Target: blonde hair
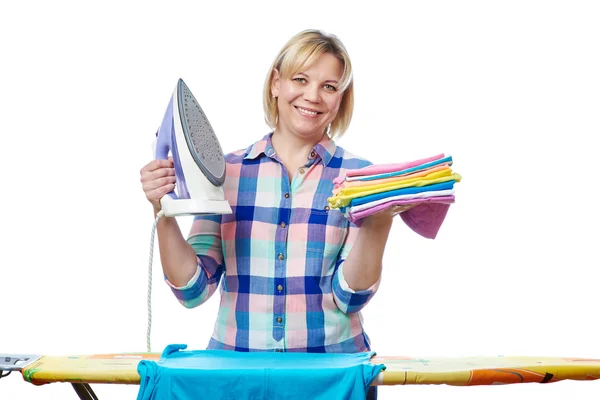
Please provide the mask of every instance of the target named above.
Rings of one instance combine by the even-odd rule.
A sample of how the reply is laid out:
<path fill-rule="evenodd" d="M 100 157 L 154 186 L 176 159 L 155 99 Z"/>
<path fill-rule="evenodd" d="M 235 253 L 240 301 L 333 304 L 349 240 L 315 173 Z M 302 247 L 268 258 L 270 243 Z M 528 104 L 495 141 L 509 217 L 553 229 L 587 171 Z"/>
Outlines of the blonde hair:
<path fill-rule="evenodd" d="M 331 123 L 331 127 L 328 133 L 331 138 L 341 137 L 347 129 L 352 118 L 354 103 L 352 68 L 349 56 L 342 42 L 334 35 L 325 33 L 319 30 L 304 30 L 291 38 L 280 51 L 271 66 L 265 82 L 263 93 L 263 105 L 266 123 L 271 129 L 275 129 L 278 115 L 277 99 L 272 97 L 271 86 L 275 70 L 279 72 L 281 78 L 286 79 L 303 70 L 310 67 L 322 54 L 327 53 L 332 54 L 340 60 L 343 66 L 343 74 L 338 88 L 342 93 L 342 98 L 338 112 L 335 118 Z"/>

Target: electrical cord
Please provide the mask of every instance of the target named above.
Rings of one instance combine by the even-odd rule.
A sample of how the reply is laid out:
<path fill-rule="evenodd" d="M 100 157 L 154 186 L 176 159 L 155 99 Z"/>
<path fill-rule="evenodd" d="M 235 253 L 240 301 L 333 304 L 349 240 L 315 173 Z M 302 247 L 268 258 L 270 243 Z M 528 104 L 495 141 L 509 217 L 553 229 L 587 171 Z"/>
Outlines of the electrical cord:
<path fill-rule="evenodd" d="M 160 218 L 164 216 L 163 210 L 160 210 L 157 214 L 153 225 L 151 234 L 150 251 L 148 269 L 148 277 L 147 300 L 147 310 L 148 314 L 147 325 L 147 333 L 146 338 L 147 352 L 151 352 L 151 337 L 152 315 L 151 299 L 152 287 L 152 268 L 155 236 L 157 224 Z"/>

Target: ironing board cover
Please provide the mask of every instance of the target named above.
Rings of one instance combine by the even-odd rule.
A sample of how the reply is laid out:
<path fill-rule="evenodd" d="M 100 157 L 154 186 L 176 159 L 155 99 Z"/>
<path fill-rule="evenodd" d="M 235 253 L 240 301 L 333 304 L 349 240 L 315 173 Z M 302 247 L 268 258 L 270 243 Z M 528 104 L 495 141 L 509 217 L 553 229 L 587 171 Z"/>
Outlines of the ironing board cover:
<path fill-rule="evenodd" d="M 378 385 L 407 385 L 440 384 L 463 386 L 526 383 L 530 382 L 549 383 L 565 380 L 590 381 L 600 379 L 600 359 L 563 357 L 502 356 L 438 357 L 381 356 L 377 355 L 370 360 L 373 364 L 384 363 L 386 368 L 372 383 Z M 160 353 L 144 353 L 131 352 L 125 353 L 55 356 L 43 355 L 36 361 L 21 370 L 24 380 L 36 385 L 58 382 L 73 382 L 119 384 L 140 384 L 140 376 L 137 370 L 138 364 L 143 360 L 160 360 Z"/>

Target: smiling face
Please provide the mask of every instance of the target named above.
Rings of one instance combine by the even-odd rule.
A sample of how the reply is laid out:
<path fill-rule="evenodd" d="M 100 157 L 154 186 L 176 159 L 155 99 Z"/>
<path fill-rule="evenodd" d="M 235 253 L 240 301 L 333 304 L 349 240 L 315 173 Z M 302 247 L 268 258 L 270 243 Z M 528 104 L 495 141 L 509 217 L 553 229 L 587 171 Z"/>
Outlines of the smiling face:
<path fill-rule="evenodd" d="M 339 86 L 343 73 L 343 66 L 341 60 L 329 53 L 324 53 L 310 66 L 289 77 L 283 77 L 275 69 L 271 86 L 271 92 L 277 99 L 278 115 L 277 130 L 283 133 L 296 135 L 304 139 L 319 139 L 337 115 L 343 96 Z"/>

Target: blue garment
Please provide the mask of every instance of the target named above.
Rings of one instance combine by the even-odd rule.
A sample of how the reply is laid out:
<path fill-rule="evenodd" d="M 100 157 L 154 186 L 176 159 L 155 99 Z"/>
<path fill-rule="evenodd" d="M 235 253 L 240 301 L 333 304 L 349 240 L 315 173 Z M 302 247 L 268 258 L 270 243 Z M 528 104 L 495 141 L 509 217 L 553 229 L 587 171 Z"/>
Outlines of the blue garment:
<path fill-rule="evenodd" d="M 248 399 L 282 399 L 365 400 L 371 382 L 386 367 L 382 364 L 372 364 L 368 361 L 376 353 L 372 352 L 327 354 L 323 353 L 277 352 L 239 352 L 227 350 L 207 350 L 185 351 L 186 345 L 169 345 L 164 350 L 159 361 L 142 360 L 138 365 L 138 372 L 141 378 L 137 400 L 174 399 L 180 400 L 217 399 L 229 400 Z"/>

